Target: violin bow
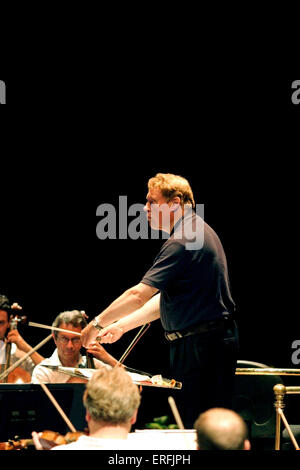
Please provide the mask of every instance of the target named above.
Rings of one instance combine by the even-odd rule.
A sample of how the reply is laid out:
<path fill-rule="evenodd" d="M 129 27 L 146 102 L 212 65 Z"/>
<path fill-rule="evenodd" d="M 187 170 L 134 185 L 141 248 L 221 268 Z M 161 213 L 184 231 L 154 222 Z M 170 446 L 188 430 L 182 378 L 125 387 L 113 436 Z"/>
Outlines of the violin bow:
<path fill-rule="evenodd" d="M 169 396 L 168 398 L 168 402 L 172 411 L 174 417 L 179 429 L 183 431 L 185 429 L 180 415 L 174 399 L 172 396 Z M 187 449 L 194 449 L 193 445 L 188 438 L 187 434 L 183 433 L 183 438 L 187 447 Z"/>
<path fill-rule="evenodd" d="M 126 358 L 133 348 L 141 338 L 148 329 L 150 327 L 151 323 L 145 323 L 140 329 L 135 337 L 119 360 L 117 366 L 118 366 L 123 363 Z"/>
<path fill-rule="evenodd" d="M 181 418 L 176 405 L 174 398 L 171 396 L 168 397 L 168 402 L 172 411 L 174 417 L 179 429 L 184 429 L 184 426 Z"/>
<path fill-rule="evenodd" d="M 28 326 L 38 327 L 39 328 L 48 329 L 54 331 L 71 333 L 74 335 L 82 336 L 81 335 L 81 333 L 69 330 L 51 326 L 34 322 L 30 322 L 29 321 Z"/>
<path fill-rule="evenodd" d="M 48 388 L 45 383 L 39 382 L 43 390 L 48 397 L 59 413 L 68 426 L 72 432 L 76 432 L 76 430 L 75 428 L 55 398 Z"/>

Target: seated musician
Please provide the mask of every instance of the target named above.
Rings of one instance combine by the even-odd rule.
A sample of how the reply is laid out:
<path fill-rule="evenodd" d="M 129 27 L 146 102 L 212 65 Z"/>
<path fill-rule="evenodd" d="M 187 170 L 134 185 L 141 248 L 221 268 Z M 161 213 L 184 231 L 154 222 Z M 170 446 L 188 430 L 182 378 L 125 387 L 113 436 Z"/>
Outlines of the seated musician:
<path fill-rule="evenodd" d="M 78 440 L 72 443 L 53 447 L 52 450 L 81 450 L 104 449 L 135 449 L 134 441 L 127 439 L 132 426 L 136 420 L 137 413 L 141 400 L 137 385 L 135 385 L 129 375 L 121 367 L 116 367 L 111 369 L 102 368 L 93 375 L 87 384 L 83 397 L 83 402 L 86 409 L 86 420 L 88 424 L 89 435 L 80 436 Z M 37 450 L 46 450 L 39 440 L 39 434 L 35 432 L 32 433 L 34 443 Z"/>
<path fill-rule="evenodd" d="M 6 296 L 0 294 L 0 360 L 1 370 L 4 369 L 4 365 L 6 364 L 6 346 L 8 342 L 12 343 L 10 358 L 10 365 L 12 365 L 16 362 L 32 349 L 32 348 L 24 339 L 16 329 L 9 330 L 10 324 L 9 320 L 11 312 L 11 308 L 9 300 Z M 28 373 L 28 380 L 29 382 L 34 366 L 38 364 L 45 358 L 35 351 L 31 356 L 26 359 L 22 365 L 22 369 Z"/>
<path fill-rule="evenodd" d="M 135 424 L 141 400 L 141 396 L 138 387 L 132 380 L 126 370 L 120 367 L 115 367 L 110 369 L 102 368 L 96 371 L 87 384 L 83 397 L 83 403 L 86 410 L 86 419 L 88 426 L 88 435 L 84 434 L 79 437 L 76 442 L 60 445 L 48 441 L 43 437 L 44 433 L 31 432 L 36 450 L 107 450 L 111 449 L 120 450 L 131 450 L 135 449 L 144 450 L 188 449 L 196 450 L 196 440 L 192 446 L 190 441 L 182 437 L 181 442 L 172 436 L 170 438 L 160 432 L 149 437 L 148 432 L 144 437 L 143 433 L 131 432 L 131 428 Z"/>
<path fill-rule="evenodd" d="M 82 356 L 80 351 L 82 346 L 80 332 L 88 324 L 83 313 L 77 310 L 68 311 L 62 312 L 57 316 L 52 325 L 54 327 L 69 331 L 70 332 L 53 331 L 53 337 L 56 347 L 51 357 L 43 360 L 39 365 L 34 368 L 32 376 L 32 383 L 38 383 L 40 382 L 47 383 L 86 382 L 86 380 L 76 377 L 71 377 L 63 373 L 43 366 L 47 365 L 69 367 L 73 368 L 88 367 L 87 356 Z M 96 359 L 93 358 L 94 366 L 97 369 L 104 366 L 109 368 L 114 366 L 119 362 L 109 354 L 98 342 L 93 341 L 87 350 L 87 354 L 92 354 Z"/>

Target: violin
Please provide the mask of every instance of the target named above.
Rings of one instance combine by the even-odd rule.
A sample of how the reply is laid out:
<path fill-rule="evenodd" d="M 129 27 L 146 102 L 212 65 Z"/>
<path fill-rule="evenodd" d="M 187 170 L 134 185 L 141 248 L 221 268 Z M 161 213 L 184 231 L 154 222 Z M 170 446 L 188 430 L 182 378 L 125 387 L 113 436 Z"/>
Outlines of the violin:
<path fill-rule="evenodd" d="M 19 382 L 24 383 L 31 383 L 31 374 L 22 367 L 18 367 L 8 374 L 8 376 L 4 380 L 5 383 L 15 383 Z M 18 314 L 12 315 L 10 317 L 10 321 L 9 332 L 17 328 L 19 323 L 25 323 L 28 317 L 24 316 L 21 316 Z M 11 357 L 11 351 L 12 343 L 7 341 L 6 348 L 6 362 L 4 368 L 1 372 L 6 371 L 10 367 Z M 19 311 L 23 308 L 16 303 L 11 305 L 11 309 Z"/>
<path fill-rule="evenodd" d="M 48 450 L 58 445 L 67 444 L 77 441 L 78 438 L 83 435 L 88 435 L 88 432 L 83 432 L 79 431 L 73 432 L 69 432 L 64 436 L 54 431 L 48 430 L 44 430 L 39 438 L 39 440 L 43 448 Z M 34 447 L 33 439 L 20 439 L 17 435 L 14 439 L 10 439 L 6 442 L 0 442 L 0 450 L 27 450 Z"/>

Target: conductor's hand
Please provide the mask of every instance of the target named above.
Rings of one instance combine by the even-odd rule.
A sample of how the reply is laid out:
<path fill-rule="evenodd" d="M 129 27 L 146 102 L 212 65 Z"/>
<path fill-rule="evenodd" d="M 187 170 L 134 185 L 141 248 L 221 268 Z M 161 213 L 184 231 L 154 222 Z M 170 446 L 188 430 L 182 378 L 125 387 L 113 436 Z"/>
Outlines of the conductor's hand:
<path fill-rule="evenodd" d="M 120 339 L 124 333 L 123 329 L 113 324 L 104 328 L 100 331 L 98 333 L 97 337 L 97 341 L 100 341 L 100 343 L 113 343 Z"/>
<path fill-rule="evenodd" d="M 99 330 L 92 325 L 92 323 L 89 323 L 81 332 L 81 336 L 82 344 L 86 349 L 92 341 L 93 342 L 98 335 L 99 334 Z"/>

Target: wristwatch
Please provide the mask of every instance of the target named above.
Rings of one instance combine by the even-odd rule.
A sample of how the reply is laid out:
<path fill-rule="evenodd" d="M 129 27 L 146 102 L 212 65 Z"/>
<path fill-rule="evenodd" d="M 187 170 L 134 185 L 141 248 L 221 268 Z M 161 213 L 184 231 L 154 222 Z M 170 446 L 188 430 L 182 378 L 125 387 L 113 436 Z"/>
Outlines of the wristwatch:
<path fill-rule="evenodd" d="M 99 331 L 103 329 L 104 327 L 101 326 L 98 322 L 97 318 L 95 317 L 92 321 L 92 323 L 91 321 L 93 327 L 99 330 Z"/>

